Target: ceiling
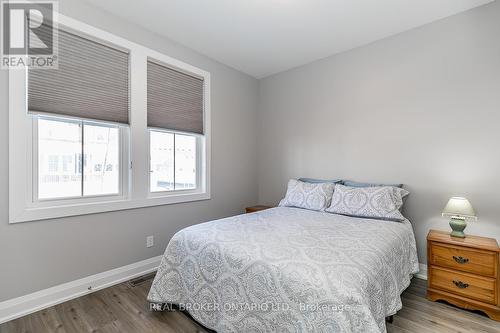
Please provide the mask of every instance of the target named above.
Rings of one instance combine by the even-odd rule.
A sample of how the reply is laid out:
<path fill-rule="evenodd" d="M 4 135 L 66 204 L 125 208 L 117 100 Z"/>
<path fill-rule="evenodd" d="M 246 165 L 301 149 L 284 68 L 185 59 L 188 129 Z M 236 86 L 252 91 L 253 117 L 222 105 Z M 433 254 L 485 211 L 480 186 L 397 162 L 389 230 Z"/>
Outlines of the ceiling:
<path fill-rule="evenodd" d="M 493 1 L 491 0 L 275 0 L 96 0 L 86 0 L 96 6 L 166 37 L 258 79 L 384 38 L 434 21 Z"/>

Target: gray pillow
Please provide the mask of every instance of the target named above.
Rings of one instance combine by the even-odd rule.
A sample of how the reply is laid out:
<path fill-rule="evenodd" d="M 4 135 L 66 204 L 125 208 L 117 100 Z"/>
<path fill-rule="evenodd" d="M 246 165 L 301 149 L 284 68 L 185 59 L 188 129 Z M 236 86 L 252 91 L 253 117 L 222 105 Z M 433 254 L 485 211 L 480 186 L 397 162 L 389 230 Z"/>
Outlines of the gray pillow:
<path fill-rule="evenodd" d="M 285 197 L 280 201 L 279 206 L 301 208 L 318 211 L 324 211 L 330 204 L 333 192 L 334 192 L 335 184 L 331 183 L 319 183 L 315 184 L 303 182 L 295 179 L 290 179 Z"/>
<path fill-rule="evenodd" d="M 403 188 L 403 184 L 385 184 L 367 183 L 359 182 L 347 180 L 343 180 L 343 185 L 351 187 L 358 187 L 356 188 L 363 187 L 372 187 L 391 186 L 401 188 Z"/>
<path fill-rule="evenodd" d="M 390 186 L 372 187 L 350 187 L 342 185 L 336 185 L 332 198 L 330 206 L 325 211 L 337 214 L 360 217 L 396 221 L 402 221 L 406 218 L 401 214 L 400 209 L 403 204 L 402 198 L 410 193 L 404 189 Z"/>
<path fill-rule="evenodd" d="M 338 184 L 342 183 L 342 180 L 340 179 L 324 180 L 320 179 L 308 178 L 299 178 L 299 181 L 316 184 L 321 183 L 331 183 Z"/>

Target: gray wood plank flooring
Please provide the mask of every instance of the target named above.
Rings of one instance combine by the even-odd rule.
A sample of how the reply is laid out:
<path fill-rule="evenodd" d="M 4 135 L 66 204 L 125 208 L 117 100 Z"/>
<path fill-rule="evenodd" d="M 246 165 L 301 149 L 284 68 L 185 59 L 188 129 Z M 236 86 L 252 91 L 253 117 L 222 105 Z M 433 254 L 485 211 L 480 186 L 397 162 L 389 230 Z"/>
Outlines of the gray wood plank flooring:
<path fill-rule="evenodd" d="M 202 328 L 182 313 L 176 312 L 153 313 L 148 310 L 146 298 L 151 283 L 150 279 L 134 287 L 126 282 L 52 307 L 0 325 L 0 333 L 47 333 L 52 332 L 63 333 L 98 332 L 129 333 L 148 332 L 177 333 L 206 332 Z M 479 313 L 463 310 L 444 303 L 428 301 L 425 296 L 427 282 L 413 278 L 412 284 L 403 294 L 403 309 L 395 316 L 392 324 L 387 324 L 388 333 L 417 333 L 485 332 L 500 333 L 500 322 L 496 322 Z"/>

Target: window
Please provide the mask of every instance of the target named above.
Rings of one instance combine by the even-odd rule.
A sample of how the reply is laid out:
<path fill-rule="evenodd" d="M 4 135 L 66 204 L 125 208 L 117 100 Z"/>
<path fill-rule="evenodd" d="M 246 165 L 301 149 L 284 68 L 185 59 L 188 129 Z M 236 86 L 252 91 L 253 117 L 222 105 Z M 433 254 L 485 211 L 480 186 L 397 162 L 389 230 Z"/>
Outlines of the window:
<path fill-rule="evenodd" d="M 150 192 L 157 192 L 168 191 L 191 190 L 197 188 L 197 136 L 191 135 L 165 132 L 154 130 L 150 130 Z"/>
<path fill-rule="evenodd" d="M 46 69 L 10 70 L 9 75 L 9 198 L 9 219 L 11 223 L 201 200 L 210 199 L 210 73 L 111 34 L 58 14 L 58 69 Z"/>
<path fill-rule="evenodd" d="M 170 192 L 196 190 L 198 188 L 200 176 L 198 164 L 202 153 L 199 148 L 199 140 L 204 134 L 204 96 L 203 91 L 204 79 L 178 70 L 167 65 L 150 58 L 147 65 L 147 88 L 148 98 L 147 121 L 150 128 L 150 192 Z"/>
<path fill-rule="evenodd" d="M 129 52 L 102 42 L 76 34 L 68 29 L 59 29 L 59 59 L 58 68 L 49 70 L 29 69 L 27 82 L 28 112 L 35 120 L 33 136 L 34 146 L 39 158 L 34 158 L 34 185 L 32 189 L 34 202 L 58 199 L 75 199 L 96 196 L 121 195 L 121 165 L 120 126 L 128 126 L 129 102 Z"/>
<path fill-rule="evenodd" d="M 71 198 L 101 195 L 108 195 L 119 194 L 120 190 L 120 154 L 119 127 L 101 124 L 97 125 L 83 121 L 71 121 L 54 118 L 37 118 L 37 134 L 38 158 L 33 169 L 38 170 L 37 176 L 38 182 L 38 191 L 36 199 L 41 200 L 59 198 Z M 104 170 L 100 167 L 104 164 L 109 167 Z M 62 161 L 62 167 L 59 167 L 59 161 Z"/>

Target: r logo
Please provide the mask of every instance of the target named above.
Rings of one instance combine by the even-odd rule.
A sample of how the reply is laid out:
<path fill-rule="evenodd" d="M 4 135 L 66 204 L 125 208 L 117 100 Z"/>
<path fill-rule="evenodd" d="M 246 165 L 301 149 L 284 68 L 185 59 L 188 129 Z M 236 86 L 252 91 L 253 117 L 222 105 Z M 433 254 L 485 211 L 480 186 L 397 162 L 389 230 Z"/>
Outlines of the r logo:
<path fill-rule="evenodd" d="M 54 46 L 53 21 L 53 2 L 26 2 L 10 1 L 8 2 L 2 2 L 3 40 L 3 55 L 52 55 Z"/>

